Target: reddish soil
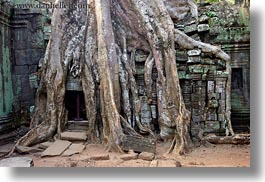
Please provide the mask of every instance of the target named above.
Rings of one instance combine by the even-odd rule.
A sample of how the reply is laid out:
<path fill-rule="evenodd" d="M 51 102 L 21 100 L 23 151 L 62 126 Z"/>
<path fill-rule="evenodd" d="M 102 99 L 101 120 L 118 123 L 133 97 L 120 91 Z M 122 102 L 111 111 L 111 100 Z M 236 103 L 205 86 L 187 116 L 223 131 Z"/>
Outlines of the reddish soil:
<path fill-rule="evenodd" d="M 168 147 L 168 144 L 161 144 L 161 143 L 157 145 L 157 153 L 155 159 L 163 162 L 163 167 L 166 166 L 172 167 L 172 159 L 179 161 L 183 167 L 250 167 L 250 145 L 215 145 L 208 147 L 202 146 L 193 150 L 192 153 L 179 157 L 175 157 L 171 155 L 163 155 Z M 29 155 L 23 155 L 33 158 L 35 167 L 150 167 L 151 162 L 142 160 L 141 159 L 124 161 L 119 157 L 123 154 L 117 153 L 109 153 L 105 151 L 103 145 L 89 144 L 84 151 L 80 154 L 74 155 L 70 157 L 49 157 L 41 158 L 41 153 L 37 153 Z M 111 160 L 97 160 L 99 161 L 90 160 L 91 156 L 99 155 L 100 154 L 109 154 Z M 0 146 L 0 152 L 6 150 L 12 146 L 11 144 L 4 146 Z"/>

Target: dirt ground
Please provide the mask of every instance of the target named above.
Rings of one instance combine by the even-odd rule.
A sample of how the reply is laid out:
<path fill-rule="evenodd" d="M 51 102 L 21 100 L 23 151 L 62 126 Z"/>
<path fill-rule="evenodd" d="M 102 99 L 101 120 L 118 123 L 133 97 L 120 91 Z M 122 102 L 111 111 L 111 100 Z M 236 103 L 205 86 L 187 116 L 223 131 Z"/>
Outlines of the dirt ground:
<path fill-rule="evenodd" d="M 92 144 L 88 144 L 85 150 L 80 154 L 74 155 L 70 157 L 49 157 L 41 158 L 41 153 L 36 153 L 28 155 L 18 155 L 23 156 L 31 157 L 34 161 L 34 166 L 37 167 L 148 167 L 153 166 L 154 161 L 162 161 L 158 167 L 170 167 L 174 166 L 176 161 L 180 162 L 182 167 L 250 167 L 250 145 L 215 145 L 208 147 L 202 146 L 194 149 L 191 153 L 184 156 L 178 157 L 170 155 L 163 155 L 168 147 L 168 144 L 163 143 L 159 143 L 157 146 L 157 152 L 153 161 L 148 161 L 139 159 L 133 160 L 124 160 L 120 159 L 122 154 L 118 153 L 109 153 L 104 150 L 104 146 L 100 145 Z M 109 154 L 109 160 L 90 160 L 91 156 L 100 155 Z M 0 153 L 8 150 L 13 144 L 9 144 L 4 146 L 0 146 Z"/>

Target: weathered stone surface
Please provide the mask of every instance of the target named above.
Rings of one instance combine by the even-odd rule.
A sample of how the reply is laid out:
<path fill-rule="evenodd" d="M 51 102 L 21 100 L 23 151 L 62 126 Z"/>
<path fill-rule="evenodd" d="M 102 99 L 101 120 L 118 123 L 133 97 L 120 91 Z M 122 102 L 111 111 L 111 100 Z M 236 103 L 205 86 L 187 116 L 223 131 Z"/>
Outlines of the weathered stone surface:
<path fill-rule="evenodd" d="M 127 151 L 132 150 L 138 152 L 148 152 L 155 153 L 156 149 L 156 144 L 155 140 L 150 139 L 142 137 L 138 137 L 130 136 L 125 135 L 122 139 L 122 144 L 121 146 L 123 150 Z"/>
<path fill-rule="evenodd" d="M 201 50 L 199 50 L 193 49 L 195 50 L 190 50 L 187 52 L 188 56 L 192 57 L 193 56 L 200 56 L 201 54 Z"/>
<path fill-rule="evenodd" d="M 211 108 L 217 108 L 219 105 L 218 100 L 212 99 L 213 100 L 209 100 L 208 103 L 208 107 Z"/>
<path fill-rule="evenodd" d="M 141 102 L 141 121 L 144 126 L 149 127 L 150 127 L 152 121 L 151 110 L 150 105 L 148 103 L 148 98 L 146 96 L 142 96 L 141 98 L 140 96 Z"/>
<path fill-rule="evenodd" d="M 179 80 L 180 79 L 185 79 L 186 77 L 186 71 L 178 71 Z"/>
<path fill-rule="evenodd" d="M 16 66 L 14 70 L 15 73 L 19 75 L 25 75 L 29 74 L 29 67 L 27 65 L 23 65 L 21 66 Z"/>
<path fill-rule="evenodd" d="M 207 133 L 218 133 L 220 129 L 220 123 L 217 121 L 206 121 L 205 124 L 204 132 Z"/>
<path fill-rule="evenodd" d="M 209 16 L 205 15 L 203 15 L 199 17 L 198 21 L 201 23 L 209 20 Z"/>
<path fill-rule="evenodd" d="M 144 52 L 140 51 L 137 51 L 135 57 L 135 62 L 145 62 L 148 56 L 148 54 L 147 56 Z"/>
<path fill-rule="evenodd" d="M 77 141 L 85 141 L 87 139 L 87 135 L 86 132 L 64 132 L 62 133 L 61 134 L 61 138 L 62 140 Z"/>
<path fill-rule="evenodd" d="M 11 149 L 12 151 L 12 147 L 13 148 L 15 144 L 13 143 L 3 144 L 2 145 L 0 141 L 0 155 L 10 152 Z"/>
<path fill-rule="evenodd" d="M 17 152 L 22 154 L 26 154 L 33 153 L 42 152 L 43 150 L 38 148 L 32 147 L 17 146 L 16 149 Z"/>
<path fill-rule="evenodd" d="M 38 145 L 38 147 L 42 149 L 46 149 L 51 146 L 54 142 L 44 142 Z"/>
<path fill-rule="evenodd" d="M 41 156 L 43 157 L 52 156 L 58 156 L 62 154 L 71 144 L 72 143 L 68 141 L 58 140 L 56 141 L 49 147 L 43 152 Z"/>
<path fill-rule="evenodd" d="M 134 160 L 138 158 L 138 154 L 136 153 L 127 153 L 129 154 L 124 154 L 119 158 L 125 161 L 132 160 Z"/>
<path fill-rule="evenodd" d="M 99 161 L 102 160 L 110 160 L 110 158 L 109 154 L 98 154 L 100 155 L 96 155 L 89 158 L 91 160 Z"/>
<path fill-rule="evenodd" d="M 225 121 L 225 114 L 218 114 L 218 120 L 222 122 Z"/>
<path fill-rule="evenodd" d="M 232 55 L 232 67 L 237 69 L 239 68 L 243 70 L 241 77 L 244 79 L 244 98 L 232 97 L 232 115 L 237 113 L 242 118 L 242 112 L 249 112 L 248 95 L 248 90 L 249 50 L 249 29 L 248 24 L 242 24 L 241 18 L 247 21 L 248 17 L 244 17 L 244 13 L 239 15 L 234 9 L 236 8 L 226 7 L 226 14 L 219 8 L 225 6 L 215 5 L 206 11 L 204 8 L 199 13 L 199 26 L 196 21 L 174 22 L 177 29 L 184 30 L 191 37 L 196 40 L 199 38 L 204 42 L 212 43 L 220 46 L 225 50 Z M 35 92 L 30 87 L 29 74 L 35 71 L 40 57 L 43 57 L 42 40 L 38 30 L 43 30 L 40 21 L 40 14 L 31 14 L 29 10 L 14 10 L 10 18 L 12 22 L 10 29 L 13 29 L 11 35 L 14 46 L 10 46 L 6 40 L 11 38 L 5 34 L 5 25 L 0 23 L 3 27 L 3 45 L 8 45 L 3 48 L 10 48 L 10 54 L 13 59 L 6 61 L 11 64 L 10 66 L 13 76 L 13 92 L 4 88 L 5 93 L 14 93 L 19 103 L 15 111 L 19 111 L 20 103 L 24 106 L 33 105 Z M 197 109 L 199 107 L 207 109 L 210 107 L 219 108 L 212 113 L 217 115 L 210 115 L 209 120 L 214 120 L 221 121 L 225 120 L 224 115 L 226 111 L 226 98 L 225 87 L 218 86 L 218 82 L 215 83 L 217 77 L 228 77 L 224 73 L 225 65 L 224 61 L 213 59 L 212 53 L 190 54 L 189 57 L 188 67 L 186 62 L 188 59 L 187 50 L 179 49 L 177 45 L 176 53 L 178 68 L 183 67 L 187 68 L 191 65 L 199 65 L 199 69 L 193 69 L 179 70 L 179 79 L 189 79 L 190 83 L 181 84 L 182 90 L 185 103 L 187 107 L 191 112 L 193 107 Z M 195 96 L 204 99 L 206 104 L 204 104 L 200 101 L 192 100 L 194 93 L 184 91 L 185 85 L 191 85 L 191 91 L 196 90 L 196 84 L 193 80 L 202 80 L 212 82 L 206 89 L 206 93 L 201 92 L 199 96 Z M 136 62 L 141 66 L 137 68 L 137 84 L 140 79 L 140 75 L 145 73 L 143 64 L 147 57 L 146 53 L 136 51 Z M 157 122 L 158 115 L 156 106 L 157 104 L 157 95 L 154 94 L 152 104 L 152 123 Z M 192 122 L 192 125 L 205 119 L 206 112 L 199 110 L 193 110 L 197 115 L 193 113 L 193 119 L 197 122 Z M 207 104 L 210 97 L 210 92 L 216 92 L 217 89 L 219 96 L 214 98 L 219 102 L 218 107 L 212 107 L 211 104 Z M 0 133 L 12 129 L 11 123 L 4 123 L 0 125 Z M 138 148 L 146 150 L 149 146 L 141 143 L 137 145 L 130 141 L 134 148 Z M 144 84 L 138 86 L 139 90 L 138 94 L 141 96 L 145 94 L 145 89 Z M 217 68 L 207 70 L 202 68 L 204 64 L 218 66 Z M 50 27 L 48 24 L 44 31 L 47 41 L 50 33 Z M 207 32 L 198 36 L 198 32 L 208 30 L 210 24 L 211 30 Z M 152 76 L 154 82 L 157 78 L 157 72 L 154 72 Z M 141 118 L 143 121 L 150 117 L 150 114 L 144 111 L 149 116 Z M 225 122 L 222 122 L 220 128 L 225 128 Z M 206 97 L 208 93 L 208 98 L 202 98 L 203 93 Z M 9 95 L 2 98 L 12 98 Z M 37 21 L 34 17 L 39 17 Z M 9 102 L 10 107 L 13 102 Z M 221 70 L 220 75 L 217 72 Z M 237 101 L 241 99 L 242 103 Z M 190 128 L 196 128 L 194 125 Z M 6 75 L 2 77 L 8 78 Z M 6 88 L 10 88 L 5 84 Z M 211 130 L 213 126 L 209 126 Z M 128 149 L 130 147 L 124 146 Z M 77 89 L 72 86 L 71 88 Z M 12 27 L 16 27 L 14 30 Z"/>
<path fill-rule="evenodd" d="M 27 157 L 13 157 L 15 158 L 10 158 L 4 159 L 0 161 L 0 167 L 33 167 L 34 165 L 33 160 L 31 158 Z"/>
<path fill-rule="evenodd" d="M 30 55 L 30 50 L 15 50 L 15 55 L 16 65 L 18 66 L 27 65 L 31 64 L 31 58 L 27 55 Z"/>
<path fill-rule="evenodd" d="M 189 25 L 184 27 L 184 31 L 186 34 L 189 33 L 196 32 L 197 30 L 197 25 L 195 24 L 191 24 L 193 25 Z"/>
<path fill-rule="evenodd" d="M 143 152 L 139 154 L 139 159 L 150 161 L 152 161 L 153 160 L 155 156 L 154 153 Z"/>
<path fill-rule="evenodd" d="M 67 124 L 67 126 L 68 130 L 75 131 L 87 131 L 89 127 L 89 122 L 87 120 L 77 121 L 73 121 L 69 120 Z"/>
<path fill-rule="evenodd" d="M 210 30 L 210 28 L 208 24 L 199 24 L 198 27 L 198 32 L 204 32 Z"/>
<path fill-rule="evenodd" d="M 21 96 L 19 101 L 21 102 L 21 105 L 25 107 L 29 105 L 29 104 L 32 105 L 34 104 L 34 97 L 33 95 L 35 94 L 33 90 L 34 89 L 31 89 L 29 82 L 29 75 L 14 75 L 14 78 L 16 82 L 16 87 L 14 87 L 14 91 L 15 89 L 16 93 L 20 93 L 20 97 Z"/>
<path fill-rule="evenodd" d="M 61 155 L 64 156 L 70 156 L 75 154 L 79 154 L 83 152 L 82 151 L 85 149 L 85 145 L 81 144 L 73 144 Z"/>
<path fill-rule="evenodd" d="M 186 51 L 177 51 L 176 54 L 176 61 L 183 62 L 187 61 L 188 60 L 188 56 Z"/>
<path fill-rule="evenodd" d="M 35 93 L 34 90 L 29 87 L 28 77 L 30 73 L 35 72 L 40 59 L 44 54 L 45 48 L 43 36 L 43 26 L 45 23 L 47 11 L 28 8 L 26 9 L 12 7 L 14 2 L 10 3 L 10 1 L 6 2 L 1 1 L 0 19 L 1 35 L 0 56 L 1 64 L 0 66 L 4 72 L 0 72 L 0 85 L 4 84 L 3 91 L 4 95 L 2 95 L 4 103 L 0 103 L 0 105 L 7 104 L 4 108 L 4 114 L 11 114 L 19 118 L 17 114 L 21 114 L 20 109 L 27 108 L 34 104 Z M 0 106 L 0 119 L 3 115 L 2 110 Z M 9 125 L 3 127 L 9 130 Z M 23 75 L 23 77 L 18 77 L 19 75 Z M 0 127 L 0 132 L 3 132 L 1 128 Z M 15 123 L 10 123 L 15 126 Z M 13 75 L 10 75 L 11 71 Z"/>
<path fill-rule="evenodd" d="M 37 89 L 38 87 L 38 79 L 37 74 L 31 74 L 29 77 L 29 83 L 31 88 L 33 89 Z"/>
<path fill-rule="evenodd" d="M 17 135 L 17 132 L 13 131 L 15 132 L 10 132 L 5 134 L 1 134 L 0 139 L 0 146 L 2 146 L 6 144 L 10 144 L 10 142 L 12 142 Z M 12 129 L 12 122 L 5 124 L 6 123 L 2 124 L 0 121 L 0 133 L 2 133 L 4 131 Z M 1 147 L 0 149 L 0 153 L 2 153 L 1 151 Z"/>
<path fill-rule="evenodd" d="M 67 77 L 66 86 L 66 90 L 71 91 L 82 91 L 83 87 L 82 89 L 82 84 L 81 80 L 77 77 L 78 78 L 75 78 L 71 75 L 69 74 Z"/>

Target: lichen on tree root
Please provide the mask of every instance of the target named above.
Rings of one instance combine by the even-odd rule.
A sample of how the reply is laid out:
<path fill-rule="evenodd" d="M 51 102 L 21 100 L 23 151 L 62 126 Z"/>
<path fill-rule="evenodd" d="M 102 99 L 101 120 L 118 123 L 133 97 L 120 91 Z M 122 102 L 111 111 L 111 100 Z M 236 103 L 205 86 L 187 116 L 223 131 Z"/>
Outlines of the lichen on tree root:
<path fill-rule="evenodd" d="M 122 137 L 126 134 L 139 136 L 136 130 L 141 134 L 152 134 L 151 130 L 143 126 L 140 119 L 140 101 L 138 97 L 138 90 L 135 78 L 135 72 L 133 56 L 137 49 L 149 53 L 145 68 L 145 81 L 147 88 L 147 94 L 150 99 L 151 85 L 150 75 L 152 67 L 155 66 L 158 72 L 156 84 L 158 99 L 158 115 L 162 138 L 174 140 L 169 151 L 178 154 L 185 154 L 191 150 L 192 144 L 188 128 L 190 124 L 190 113 L 186 108 L 182 97 L 177 70 L 175 54 L 175 43 L 186 49 L 200 48 L 204 52 L 209 52 L 222 59 L 229 61 L 229 56 L 216 47 L 196 41 L 179 31 L 174 29 L 173 19 L 179 21 L 184 17 L 183 7 L 187 5 L 186 12 L 195 18 L 197 14 L 194 1 L 188 0 L 181 0 L 181 2 L 168 0 L 90 0 L 88 9 L 55 9 L 52 20 L 52 32 L 40 76 L 41 80 L 36 100 L 36 111 L 32 120 L 34 126 L 28 134 L 18 141 L 19 145 L 29 146 L 45 140 L 60 132 L 64 125 L 65 111 L 64 101 L 65 97 L 65 87 L 69 64 L 74 60 L 81 69 L 80 75 L 82 82 L 85 99 L 86 111 L 89 122 L 89 133 L 92 143 L 96 140 L 102 141 L 108 149 L 122 152 L 120 146 Z M 99 122 L 97 113 L 101 115 L 102 126 L 98 127 Z M 174 13 L 172 9 L 182 12 L 181 17 Z M 75 3 L 87 3 L 87 0 L 79 0 Z M 40 93 L 45 93 L 44 99 L 42 98 Z M 59 0 L 55 3 L 59 3 L 63 0 Z M 65 3 L 73 3 L 69 0 Z"/>

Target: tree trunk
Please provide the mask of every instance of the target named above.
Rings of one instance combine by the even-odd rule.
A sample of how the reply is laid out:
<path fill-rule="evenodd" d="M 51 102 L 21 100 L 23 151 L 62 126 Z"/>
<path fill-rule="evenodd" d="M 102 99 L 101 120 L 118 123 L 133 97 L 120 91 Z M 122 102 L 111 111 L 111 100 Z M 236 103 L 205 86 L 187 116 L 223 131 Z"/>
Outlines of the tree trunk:
<path fill-rule="evenodd" d="M 250 144 L 250 135 L 248 134 L 237 134 L 233 136 L 227 136 L 221 137 L 223 136 L 209 135 L 204 137 L 203 140 L 213 144 L 236 144 L 241 145 L 246 144 Z"/>
<path fill-rule="evenodd" d="M 65 124 L 67 112 L 64 105 L 66 79 L 68 74 L 79 77 L 82 81 L 87 117 L 89 121 L 89 135 L 92 141 L 102 141 L 110 151 L 112 149 L 122 151 L 120 147 L 121 139 L 124 134 L 133 135 L 145 134 L 154 135 L 150 129 L 142 125 L 140 116 L 141 106 L 135 76 L 134 54 L 136 50 L 142 50 L 149 54 L 145 64 L 145 80 L 147 96 L 151 99 L 152 78 L 151 80 L 152 69 L 154 65 L 158 71 L 157 86 L 159 124 L 161 132 L 160 136 L 165 139 L 173 140 L 169 151 L 178 154 L 184 154 L 192 149 L 192 143 L 188 128 L 190 124 L 190 113 L 186 108 L 181 93 L 175 58 L 175 43 L 181 47 L 189 49 L 198 48 L 205 52 L 210 52 L 214 55 L 229 62 L 229 56 L 216 47 L 196 41 L 174 28 L 173 20 L 178 22 L 188 15 L 197 18 L 197 11 L 195 3 L 191 0 L 182 0 L 178 1 L 168 0 L 90 0 L 88 9 L 55 9 L 52 19 L 52 34 L 48 45 L 40 74 L 41 79 L 36 98 L 36 110 L 32 120 L 32 129 L 19 141 L 17 145 L 29 146 L 46 140 L 61 132 Z M 101 115 L 102 128 L 98 127 L 99 123 L 98 114 Z M 80 4 L 86 4 L 87 0 L 76 0 Z M 66 4 L 73 1 L 67 0 Z"/>

